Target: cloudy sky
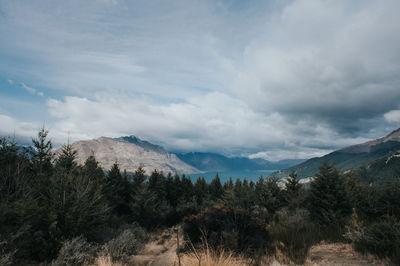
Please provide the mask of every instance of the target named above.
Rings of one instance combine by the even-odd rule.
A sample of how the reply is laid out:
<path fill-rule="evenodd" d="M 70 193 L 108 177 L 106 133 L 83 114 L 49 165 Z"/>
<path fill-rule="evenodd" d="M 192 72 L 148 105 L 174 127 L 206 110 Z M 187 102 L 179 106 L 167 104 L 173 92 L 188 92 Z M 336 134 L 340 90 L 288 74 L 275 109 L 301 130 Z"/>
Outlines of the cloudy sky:
<path fill-rule="evenodd" d="M 322 155 L 337 148 L 385 135 L 400 126 L 400 1 L 281 0 L 261 1 L 224 0 L 140 1 L 115 0 L 59 1 L 0 1 L 0 135 L 16 135 L 20 140 L 34 136 L 42 125 L 49 129 L 54 143 L 61 144 L 71 141 L 108 136 L 134 135 L 164 146 L 171 151 L 210 151 L 233 155 L 245 155 L 275 160 L 286 158 L 306 158 Z"/>

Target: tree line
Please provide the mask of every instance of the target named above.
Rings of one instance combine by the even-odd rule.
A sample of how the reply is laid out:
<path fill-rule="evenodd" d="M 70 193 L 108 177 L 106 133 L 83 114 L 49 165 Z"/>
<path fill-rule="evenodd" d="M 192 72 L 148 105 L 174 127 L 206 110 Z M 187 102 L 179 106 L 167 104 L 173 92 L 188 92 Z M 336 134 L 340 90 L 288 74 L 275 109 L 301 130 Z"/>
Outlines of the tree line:
<path fill-rule="evenodd" d="M 304 186 L 293 172 L 281 185 L 279 180 L 260 177 L 257 182 L 237 179 L 221 183 L 218 175 L 208 184 L 204 178 L 198 178 L 194 183 L 188 176 L 156 171 L 148 174 L 140 167 L 133 173 L 122 172 L 117 162 L 107 172 L 101 168 L 94 155 L 87 158 L 83 165 L 76 164 L 76 153 L 70 145 L 63 146 L 56 157 L 47 130 L 41 129 L 29 148 L 22 149 L 10 138 L 0 138 L 0 250 L 3 257 L 11 256 L 13 261 L 50 261 L 55 258 L 66 241 L 80 236 L 93 243 L 102 243 L 109 240 L 108 232 L 135 223 L 149 230 L 183 223 L 186 237 L 195 244 L 205 238 L 210 244 L 240 251 L 248 250 L 252 255 L 260 251 L 282 249 L 295 261 L 301 263 L 309 247 L 321 240 L 344 241 L 353 241 L 359 251 L 370 252 L 395 260 L 400 258 L 400 178 L 389 179 L 384 185 L 363 184 L 355 173 L 342 174 L 334 166 L 324 163 L 311 183 Z M 273 244 L 280 242 L 285 246 L 279 247 Z M 387 235 L 377 234 L 383 230 Z"/>

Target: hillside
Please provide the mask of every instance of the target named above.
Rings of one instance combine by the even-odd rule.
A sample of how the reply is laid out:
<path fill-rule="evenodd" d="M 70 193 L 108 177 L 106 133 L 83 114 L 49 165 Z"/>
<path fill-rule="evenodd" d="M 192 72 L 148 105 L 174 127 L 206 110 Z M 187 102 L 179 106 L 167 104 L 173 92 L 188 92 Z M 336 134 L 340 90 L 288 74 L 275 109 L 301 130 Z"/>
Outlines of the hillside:
<path fill-rule="evenodd" d="M 229 171 L 238 171 L 265 170 L 269 170 L 284 169 L 304 161 L 305 160 L 284 160 L 276 162 L 272 162 L 259 158 L 255 159 L 251 159 L 246 157 L 227 157 L 220 154 L 210 153 L 194 152 L 189 153 L 181 154 L 176 154 L 178 158 L 190 165 L 202 171 L 209 172 L 213 172 L 220 171 L 218 172 Z"/>
<path fill-rule="evenodd" d="M 323 156 L 310 159 L 300 164 L 291 167 L 287 169 L 278 171 L 270 175 L 272 176 L 280 178 L 288 176 L 293 170 L 301 178 L 305 178 L 313 176 L 317 173 L 320 165 L 325 161 L 330 164 L 334 164 L 342 171 L 346 171 L 352 169 L 356 169 L 365 165 L 367 165 L 375 160 L 383 158 L 399 151 L 400 151 L 400 129 L 397 129 L 385 137 L 359 144 L 343 148 Z"/>
<path fill-rule="evenodd" d="M 355 169 L 354 172 L 363 182 L 368 183 L 372 182 L 377 183 L 384 183 L 384 181 L 393 178 L 398 178 L 400 175 L 400 156 L 399 152 L 394 154 L 391 154 L 373 161 L 367 164 Z"/>
<path fill-rule="evenodd" d="M 133 136 L 128 137 L 114 138 L 103 137 L 93 140 L 78 141 L 72 144 L 73 149 L 77 150 L 77 159 L 79 163 L 83 163 L 90 155 L 94 154 L 96 158 L 104 169 L 110 169 L 112 165 L 117 161 L 121 169 L 125 169 L 129 172 L 133 172 L 141 165 L 149 175 L 154 169 L 156 169 L 165 173 L 198 173 L 199 170 L 187 164 L 179 159 L 175 154 L 169 153 L 163 148 L 160 146 L 149 143 Z"/>

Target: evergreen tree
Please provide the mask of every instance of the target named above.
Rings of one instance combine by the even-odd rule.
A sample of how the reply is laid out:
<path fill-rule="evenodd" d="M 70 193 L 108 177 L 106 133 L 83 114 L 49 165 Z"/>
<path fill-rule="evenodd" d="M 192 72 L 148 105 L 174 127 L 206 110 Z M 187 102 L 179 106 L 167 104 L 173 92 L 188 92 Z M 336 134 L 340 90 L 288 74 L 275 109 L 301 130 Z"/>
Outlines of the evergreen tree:
<path fill-rule="evenodd" d="M 197 204 L 200 206 L 203 206 L 209 199 L 209 188 L 207 183 L 204 177 L 199 177 L 196 181 L 195 185 L 194 186 L 194 190 Z"/>
<path fill-rule="evenodd" d="M 137 170 L 135 172 L 133 178 L 133 188 L 135 192 L 140 189 L 142 188 L 143 184 L 146 179 L 146 176 L 145 171 L 140 165 Z"/>
<path fill-rule="evenodd" d="M 109 201 L 109 204 L 114 214 L 118 216 L 122 217 L 126 220 L 131 219 L 130 215 L 131 215 L 130 203 L 132 199 L 132 187 L 130 182 L 128 181 L 127 176 L 122 176 L 118 164 L 114 163 L 109 172 L 106 181 L 106 194 Z"/>
<path fill-rule="evenodd" d="M 38 133 L 37 139 L 32 139 L 34 149 L 30 151 L 34 168 L 37 173 L 41 175 L 45 174 L 47 175 L 51 174 L 53 154 L 51 150 L 52 150 L 52 142 L 49 140 L 47 140 L 48 132 L 44 127 Z"/>
<path fill-rule="evenodd" d="M 98 184 L 104 184 L 105 180 L 104 172 L 102 168 L 99 165 L 99 164 L 94 155 L 90 155 L 86 160 L 82 168 L 82 174 L 89 177 L 90 179 L 91 180 Z"/>
<path fill-rule="evenodd" d="M 300 180 L 295 172 L 292 172 L 287 179 L 285 183 L 285 200 L 290 210 L 293 210 L 301 206 L 302 206 L 303 202 L 302 191 L 304 193 L 302 183 L 301 185 Z"/>
<path fill-rule="evenodd" d="M 234 187 L 232 177 L 230 177 L 227 183 L 226 181 L 224 184 L 224 189 L 225 191 L 232 190 Z"/>
<path fill-rule="evenodd" d="M 162 172 L 158 172 L 157 170 L 154 170 L 150 176 L 149 179 L 148 189 L 155 194 L 156 199 L 159 205 L 160 205 L 165 201 L 166 195 L 165 182 L 165 178 Z"/>
<path fill-rule="evenodd" d="M 70 173 L 77 168 L 77 163 L 75 162 L 76 158 L 77 151 L 72 149 L 72 147 L 70 144 L 63 146 L 59 155 L 55 162 L 55 168 L 60 171 L 65 171 L 66 173 Z"/>
<path fill-rule="evenodd" d="M 183 173 L 182 177 L 181 186 L 181 191 L 183 191 L 183 200 L 188 201 L 192 201 L 194 194 L 194 189 L 193 184 L 190 178 L 185 176 Z"/>
<path fill-rule="evenodd" d="M 308 210 L 309 208 L 311 218 L 324 228 L 339 228 L 344 226 L 352 211 L 352 206 L 346 188 L 344 179 L 336 167 L 331 166 L 324 162 L 319 169 L 319 172 L 311 183 L 311 185 L 308 200 Z"/>
<path fill-rule="evenodd" d="M 224 194 L 224 190 L 221 184 L 221 182 L 218 173 L 217 173 L 215 177 L 211 182 L 209 188 L 211 199 L 211 200 L 216 201 L 217 201 L 223 198 Z"/>

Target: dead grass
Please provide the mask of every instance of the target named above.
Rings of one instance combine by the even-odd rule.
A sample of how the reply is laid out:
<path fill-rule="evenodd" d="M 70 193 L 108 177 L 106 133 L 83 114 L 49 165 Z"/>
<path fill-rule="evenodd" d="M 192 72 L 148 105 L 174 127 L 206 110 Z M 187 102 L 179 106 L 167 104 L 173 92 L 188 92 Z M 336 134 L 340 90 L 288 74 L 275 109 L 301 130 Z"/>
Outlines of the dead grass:
<path fill-rule="evenodd" d="M 219 252 L 211 251 L 209 249 L 199 252 L 194 252 L 187 254 L 181 255 L 181 266 L 199 266 L 197 265 L 205 266 L 242 266 L 249 265 L 250 262 L 245 259 L 241 257 L 236 256 L 231 252 L 227 252 L 223 251 Z M 173 265 L 178 265 L 178 259 L 176 259 Z"/>
<path fill-rule="evenodd" d="M 389 260 L 381 260 L 371 255 L 365 256 L 356 252 L 350 244 L 338 243 L 323 243 L 313 246 L 310 250 L 304 265 L 310 266 L 351 265 L 357 266 L 360 265 L 390 265 Z M 139 254 L 130 258 L 128 265 L 142 265 L 151 266 L 178 265 L 178 258 L 176 254 L 177 246 L 175 228 L 171 229 L 165 230 L 154 235 L 141 251 Z M 207 243 L 204 243 L 203 247 L 196 249 L 192 246 L 191 252 L 180 254 L 181 266 L 235 266 L 254 265 L 254 261 L 238 255 L 232 252 L 221 250 L 214 250 L 208 247 Z M 278 250 L 273 256 L 264 256 L 259 263 L 259 265 L 268 265 L 272 266 L 289 265 L 296 265 L 283 253 Z M 113 263 L 110 257 L 104 256 L 100 256 L 95 260 L 94 266 L 122 266 L 122 263 Z M 180 239 L 182 244 L 183 238 Z"/>
<path fill-rule="evenodd" d="M 390 262 L 387 260 L 382 260 L 372 255 L 363 255 L 355 251 L 352 245 L 343 243 L 320 243 L 320 244 L 313 246 L 310 250 L 308 257 L 306 261 L 306 265 L 390 265 Z"/>
<path fill-rule="evenodd" d="M 101 256 L 97 258 L 96 259 L 93 265 L 94 266 L 121 266 L 124 265 L 118 262 L 112 262 L 112 260 L 110 256 Z"/>

